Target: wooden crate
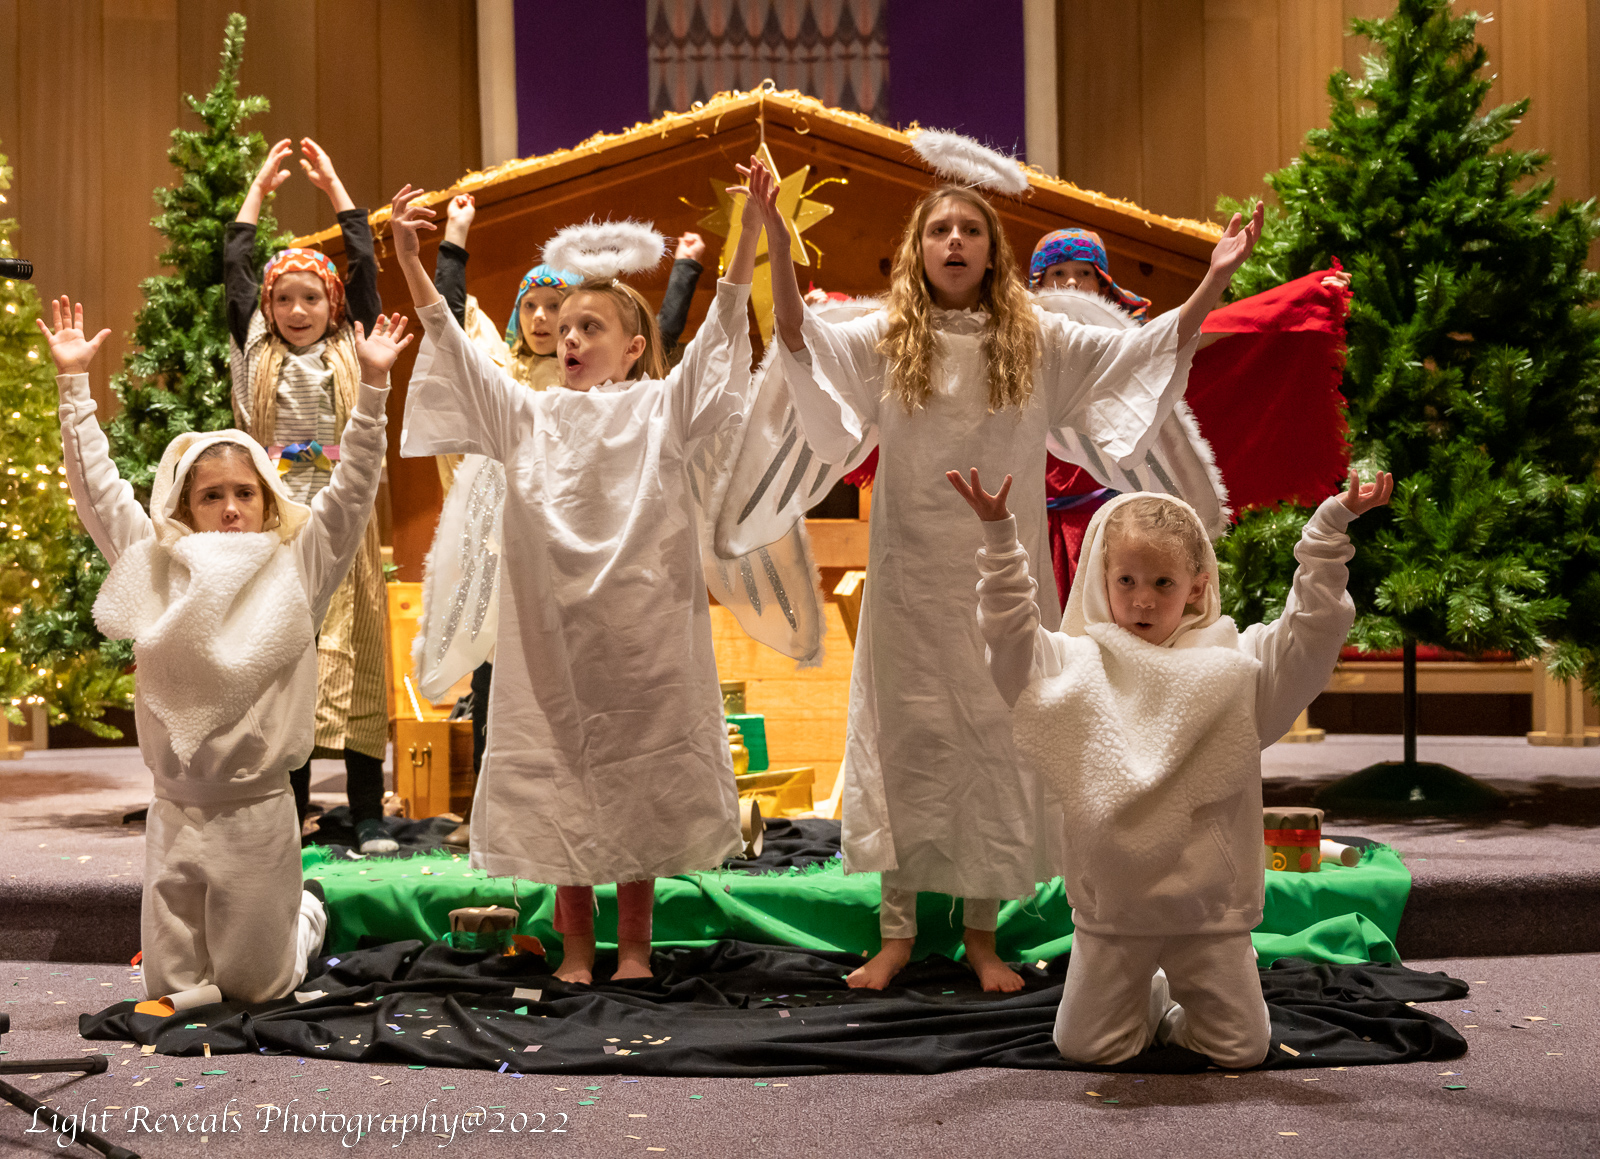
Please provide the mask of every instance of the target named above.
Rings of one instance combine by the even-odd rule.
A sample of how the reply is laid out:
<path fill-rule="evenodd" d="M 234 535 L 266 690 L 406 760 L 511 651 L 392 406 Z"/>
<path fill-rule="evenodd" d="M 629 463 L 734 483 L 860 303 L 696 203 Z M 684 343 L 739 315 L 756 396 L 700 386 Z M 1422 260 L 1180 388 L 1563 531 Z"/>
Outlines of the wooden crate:
<path fill-rule="evenodd" d="M 419 721 L 402 717 L 395 722 L 395 792 L 405 803 L 407 817 L 423 818 L 449 813 L 469 818 L 475 789 L 475 777 L 472 767 L 472 733 L 470 721 Z"/>

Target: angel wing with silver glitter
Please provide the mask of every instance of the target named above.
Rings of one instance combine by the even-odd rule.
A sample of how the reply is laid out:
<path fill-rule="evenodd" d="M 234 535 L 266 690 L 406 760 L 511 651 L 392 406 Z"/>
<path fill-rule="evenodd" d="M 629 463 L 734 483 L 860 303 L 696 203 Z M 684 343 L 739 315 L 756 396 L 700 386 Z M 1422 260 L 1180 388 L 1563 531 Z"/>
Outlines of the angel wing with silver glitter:
<path fill-rule="evenodd" d="M 717 601 L 729 609 L 750 637 L 800 661 L 802 668 L 821 664 L 826 623 L 815 564 L 805 529 L 805 513 L 871 452 L 876 437 L 865 440 L 840 463 L 821 463 L 803 435 L 775 349 L 770 347 L 756 375 L 753 402 L 743 423 L 727 426 L 691 459 L 690 482 L 696 503 L 704 571 L 708 589 Z M 828 305 L 821 312 L 831 320 L 841 320 L 880 308 L 877 302 Z"/>
<path fill-rule="evenodd" d="M 433 546 L 425 565 L 422 612 L 413 646 L 413 666 L 419 692 L 432 701 L 441 698 L 449 688 L 490 657 L 494 647 L 498 618 L 498 594 L 502 565 L 502 522 L 506 485 L 506 472 L 501 462 L 470 454 L 458 466 L 453 484 L 445 500 Z"/>

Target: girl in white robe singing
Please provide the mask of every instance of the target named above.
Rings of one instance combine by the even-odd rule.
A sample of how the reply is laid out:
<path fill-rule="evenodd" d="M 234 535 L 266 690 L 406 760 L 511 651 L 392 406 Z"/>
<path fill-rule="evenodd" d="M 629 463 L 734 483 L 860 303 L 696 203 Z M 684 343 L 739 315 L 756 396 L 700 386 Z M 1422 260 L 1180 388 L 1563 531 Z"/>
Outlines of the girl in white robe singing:
<path fill-rule="evenodd" d="M 409 186 L 394 199 L 395 250 L 427 334 L 406 402 L 402 455 L 479 453 L 506 464 L 507 492 L 504 503 L 505 590 L 501 594 L 487 745 L 471 820 L 471 863 L 493 874 L 511 874 L 557 885 L 555 929 L 563 938 L 562 980 L 587 984 L 594 967 L 593 885 L 618 881 L 618 978 L 649 976 L 650 920 L 655 877 L 712 869 L 741 846 L 737 798 L 722 709 L 687 465 L 699 444 L 744 414 L 751 376 L 746 308 L 760 230 L 782 231 L 771 175 L 753 162 L 743 232 L 712 309 L 678 367 L 664 374 L 653 317 L 638 295 L 612 278 L 589 278 L 562 301 L 558 327 L 563 387 L 539 393 L 524 389 L 469 342 L 418 261 L 417 229 L 432 228 Z"/>
<path fill-rule="evenodd" d="M 1080 431 L 1086 455 L 1104 455 L 1122 468 L 1141 468 L 1184 389 L 1200 326 L 1260 234 L 1260 210 L 1243 229 L 1237 215 L 1218 244 L 1203 282 L 1184 306 L 1136 330 L 1090 328 L 1033 306 L 993 206 L 972 188 L 945 184 L 924 196 L 914 208 L 894 262 L 887 310 L 833 325 L 800 306 L 793 278 L 774 277 L 775 300 L 794 294 L 804 325 L 780 332 L 784 368 L 805 437 L 821 460 L 838 463 L 874 434 L 881 454 L 873 494 L 867 574 L 852 679 L 842 794 L 845 871 L 882 873 L 881 951 L 848 978 L 853 987 L 882 988 L 909 961 L 916 933 L 916 893 L 928 890 L 963 898 L 966 956 L 987 990 L 1016 990 L 1023 980 L 996 955 L 995 932 L 1000 901 L 1027 896 L 1061 869 L 1057 837 L 1037 778 L 1018 766 L 1007 706 L 988 684 L 969 566 L 982 538 L 943 474 L 955 465 L 1014 476 L 1019 539 L 1036 558 L 1046 558 L 1044 447 L 1048 431 Z M 1041 574 L 1040 616 L 1052 628 L 1061 616 L 1051 575 Z"/>

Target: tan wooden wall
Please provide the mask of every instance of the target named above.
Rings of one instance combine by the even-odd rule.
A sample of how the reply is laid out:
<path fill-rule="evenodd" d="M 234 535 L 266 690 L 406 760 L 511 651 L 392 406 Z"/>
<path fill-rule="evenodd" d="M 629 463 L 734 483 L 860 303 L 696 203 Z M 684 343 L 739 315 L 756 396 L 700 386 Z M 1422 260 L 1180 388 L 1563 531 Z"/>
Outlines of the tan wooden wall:
<path fill-rule="evenodd" d="M 142 301 L 139 280 L 159 272 L 152 191 L 175 176 L 165 155 L 174 126 L 199 127 L 182 94 L 204 95 L 215 81 L 227 15 L 243 11 L 248 21 L 241 91 L 269 97 L 273 108 L 249 124 L 271 139 L 311 136 L 329 150 L 356 204 L 378 206 L 405 181 L 438 189 L 479 164 L 475 0 L 0 0 L 0 147 L 16 170 L 11 213 L 20 220 L 19 253 L 35 262 L 41 295 L 80 295 L 92 326 L 110 326 L 116 335 L 98 359 L 92 383 L 104 409 L 110 371 L 122 365 L 123 336 Z M 298 174 L 280 190 L 275 209 L 282 226 L 301 234 L 333 223 L 327 200 Z"/>
<path fill-rule="evenodd" d="M 1266 192 L 1262 177 L 1298 155 L 1304 133 L 1327 122 L 1326 78 L 1339 67 L 1358 75 L 1366 41 L 1344 35 L 1350 18 L 1386 15 L 1394 6 L 1388 0 L 1057 0 L 1060 173 L 1081 186 L 1133 200 L 1148 209 L 1175 216 L 1213 218 L 1218 195 L 1242 198 Z M 1455 7 L 1494 15 L 1478 32 L 1498 79 L 1489 99 L 1495 104 L 1528 96 L 1533 104 L 1512 143 L 1551 152 L 1558 196 L 1584 198 L 1600 190 L 1600 6 L 1578 0 L 1483 0 Z"/>

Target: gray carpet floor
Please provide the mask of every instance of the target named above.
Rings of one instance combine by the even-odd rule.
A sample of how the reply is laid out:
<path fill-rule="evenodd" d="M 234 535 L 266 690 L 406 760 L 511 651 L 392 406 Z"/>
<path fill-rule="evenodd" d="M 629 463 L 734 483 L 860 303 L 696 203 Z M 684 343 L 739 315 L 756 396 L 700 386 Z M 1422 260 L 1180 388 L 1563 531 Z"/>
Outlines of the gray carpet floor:
<path fill-rule="evenodd" d="M 111 1071 L 103 1076 L 24 1075 L 11 1081 L 65 1113 L 109 1113 L 110 1136 L 146 1156 L 253 1155 L 429 1154 L 508 1155 L 744 1157 L 1069 1156 L 1190 1157 L 1592 1156 L 1600 1152 L 1600 1106 L 1592 1063 L 1600 1046 L 1600 954 L 1412 962 L 1420 969 L 1443 969 L 1474 984 L 1469 999 L 1427 1006 L 1462 1029 L 1472 1049 L 1456 1063 L 1260 1073 L 1142 1076 L 984 1069 L 932 1076 L 831 1075 L 756 1082 L 731 1079 L 503 1076 L 485 1072 L 334 1063 L 313 1058 L 225 1056 L 177 1059 L 83 1041 L 76 1034 L 76 1015 L 138 992 L 127 968 L 12 961 L 0 968 L 14 1029 L 0 1044 L 13 1058 L 70 1057 L 97 1050 L 111 1054 Z M 29 1116 L 0 1106 L 0 1155 L 60 1155 L 54 1134 L 28 1134 Z M 401 1134 L 380 1129 L 385 1116 L 414 1116 L 423 1110 L 446 1117 Z M 474 1124 L 470 1113 L 480 1106 L 511 1116 L 522 1132 L 492 1134 L 500 1119 Z M 363 1141 L 342 1130 L 337 1116 L 373 1116 L 374 1133 Z M 237 1130 L 222 1134 L 216 1124 L 227 1109 L 238 1110 Z M 284 1133 L 279 1107 L 299 1117 L 300 1133 Z M 542 1113 L 547 1131 L 565 1125 L 565 1134 L 528 1135 Z"/>

